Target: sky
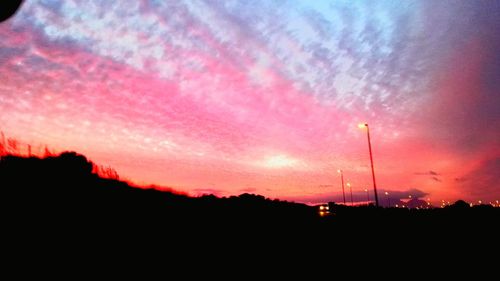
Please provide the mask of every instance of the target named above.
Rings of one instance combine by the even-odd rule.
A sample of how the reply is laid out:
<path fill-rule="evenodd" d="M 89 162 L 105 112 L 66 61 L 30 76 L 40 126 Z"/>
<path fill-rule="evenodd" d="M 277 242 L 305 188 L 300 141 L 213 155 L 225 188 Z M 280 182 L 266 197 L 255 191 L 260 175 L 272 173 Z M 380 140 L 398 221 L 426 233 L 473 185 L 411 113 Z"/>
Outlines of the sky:
<path fill-rule="evenodd" d="M 342 169 L 346 181 L 351 183 L 354 201 L 374 200 L 366 129 L 357 128 L 359 122 L 369 124 L 377 185 L 381 201 L 412 196 L 431 200 L 435 205 L 442 200 L 494 201 L 500 198 L 500 10 L 500 1 L 477 0 L 437 1 L 258 1 L 160 1 L 156 0 L 126 1 L 33 0 L 25 2 L 14 16 L 0 25 L 0 131 L 25 143 L 46 145 L 58 151 L 75 150 L 100 164 L 113 166 L 122 177 L 136 183 L 168 186 L 195 196 L 208 193 L 224 196 L 253 193 L 284 200 L 310 203 L 342 200 L 341 181 L 336 169 Z"/>

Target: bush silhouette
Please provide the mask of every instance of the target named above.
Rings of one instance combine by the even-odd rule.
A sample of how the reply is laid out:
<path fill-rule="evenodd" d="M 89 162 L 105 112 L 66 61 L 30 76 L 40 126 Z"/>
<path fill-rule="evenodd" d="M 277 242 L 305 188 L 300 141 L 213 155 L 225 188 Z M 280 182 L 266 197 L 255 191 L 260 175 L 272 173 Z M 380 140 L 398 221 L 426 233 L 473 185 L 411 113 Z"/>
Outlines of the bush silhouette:
<path fill-rule="evenodd" d="M 451 207 L 449 208 L 462 209 L 466 209 L 470 208 L 470 204 L 462 200 L 457 200 L 455 203 L 448 207 Z"/>

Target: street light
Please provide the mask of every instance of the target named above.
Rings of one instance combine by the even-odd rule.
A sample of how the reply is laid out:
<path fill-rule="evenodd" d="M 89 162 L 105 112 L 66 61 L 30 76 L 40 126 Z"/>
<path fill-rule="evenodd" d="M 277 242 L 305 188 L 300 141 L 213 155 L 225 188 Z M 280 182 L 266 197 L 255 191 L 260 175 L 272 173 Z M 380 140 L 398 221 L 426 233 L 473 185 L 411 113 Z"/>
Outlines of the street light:
<path fill-rule="evenodd" d="M 370 199 L 368 189 L 366 188 L 363 190 L 366 192 L 367 196 L 367 204 L 369 204 Z"/>
<path fill-rule="evenodd" d="M 388 206 L 389 208 L 391 204 L 390 205 L 390 201 L 389 194 L 386 190 L 385 195 L 387 196 L 387 200 Z"/>
<path fill-rule="evenodd" d="M 349 187 L 350 191 L 351 205 L 352 207 L 353 205 L 353 197 L 351 184 L 348 182 L 347 185 Z"/>
<path fill-rule="evenodd" d="M 343 195 L 343 199 L 344 205 L 346 205 L 346 201 L 345 194 L 344 186 L 343 171 L 340 169 L 337 170 L 337 171 L 341 176 L 341 180 Z"/>
<path fill-rule="evenodd" d="M 366 123 L 359 124 L 358 127 L 363 129 L 364 128 L 366 127 L 367 131 L 368 142 L 370 158 L 372 175 L 373 184 L 375 200 L 375 203 L 378 208 L 379 204 L 379 203 L 377 191 L 375 176 L 373 160 L 371 144 L 370 136 L 369 127 L 367 123 Z"/>

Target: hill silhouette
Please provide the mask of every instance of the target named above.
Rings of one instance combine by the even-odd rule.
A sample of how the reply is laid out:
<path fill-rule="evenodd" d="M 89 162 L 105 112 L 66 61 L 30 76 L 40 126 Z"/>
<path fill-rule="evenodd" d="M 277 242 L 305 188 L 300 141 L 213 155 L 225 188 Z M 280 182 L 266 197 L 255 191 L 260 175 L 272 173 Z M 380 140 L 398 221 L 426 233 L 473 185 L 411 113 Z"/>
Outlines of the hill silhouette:
<path fill-rule="evenodd" d="M 314 220 L 317 216 L 315 208 L 302 204 L 267 199 L 260 195 L 244 194 L 227 198 L 220 198 L 210 195 L 197 198 L 151 188 L 138 188 L 127 183 L 116 179 L 103 178 L 93 172 L 95 165 L 84 156 L 73 152 L 64 152 L 59 155 L 43 158 L 33 157 L 5 156 L 1 158 L 0 165 L 3 198 L 13 210 L 23 210 L 30 217 L 43 217 L 56 222 L 69 215 L 75 219 L 95 223 L 109 222 L 118 224 L 135 222 L 140 223 L 152 222 L 161 220 L 166 223 L 176 222 L 219 223 L 231 222 L 233 225 L 238 222 L 275 224 Z"/>
<path fill-rule="evenodd" d="M 303 242 L 307 240 L 318 245 L 332 239 L 365 239 L 368 234 L 378 239 L 388 236 L 392 237 L 402 233 L 423 237 L 464 234 L 473 230 L 487 230 L 499 217 L 500 209 L 486 206 L 470 207 L 463 201 L 442 209 L 376 208 L 372 206 L 351 207 L 329 203 L 330 214 L 320 216 L 317 208 L 303 204 L 269 199 L 259 195 L 245 193 L 240 195 L 221 198 L 211 195 L 195 197 L 149 188 L 139 188 L 121 180 L 100 177 L 95 171 L 95 165 L 84 156 L 73 152 L 64 152 L 59 155 L 42 158 L 7 155 L 0 158 L 0 179 L 3 207 L 7 210 L 3 226 L 8 237 L 15 240 L 32 241 L 36 236 L 37 245 L 66 239 L 77 240 L 83 238 L 101 242 L 113 237 L 127 243 L 165 240 L 206 239 L 216 241 L 236 239 L 249 239 L 271 244 L 279 243 L 285 238 Z"/>

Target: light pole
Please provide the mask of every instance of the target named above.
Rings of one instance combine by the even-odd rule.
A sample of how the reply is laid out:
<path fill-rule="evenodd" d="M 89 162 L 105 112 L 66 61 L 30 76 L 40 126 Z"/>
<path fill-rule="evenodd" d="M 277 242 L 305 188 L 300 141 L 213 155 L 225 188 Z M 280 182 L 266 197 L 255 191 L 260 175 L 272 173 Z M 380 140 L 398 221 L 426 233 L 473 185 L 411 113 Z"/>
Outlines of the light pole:
<path fill-rule="evenodd" d="M 367 203 L 369 206 L 370 196 L 369 198 L 369 193 L 367 188 L 365 188 L 364 191 L 366 192 L 367 196 Z"/>
<path fill-rule="evenodd" d="M 390 201 L 389 194 L 386 190 L 385 194 L 387 197 L 388 208 L 389 206 L 390 208 Z"/>
<path fill-rule="evenodd" d="M 341 176 L 341 180 L 343 195 L 343 201 L 344 205 L 346 205 L 346 201 L 345 194 L 344 186 L 343 171 L 340 169 L 337 170 L 337 171 Z"/>
<path fill-rule="evenodd" d="M 350 183 L 348 181 L 347 186 L 349 187 L 350 191 L 351 205 L 352 207 L 353 205 L 353 201 L 352 188 Z"/>
<path fill-rule="evenodd" d="M 367 123 L 363 123 L 365 124 L 359 124 L 358 127 L 361 128 L 365 128 L 366 126 L 367 132 L 368 142 L 370 158 L 372 175 L 373 184 L 375 201 L 376 206 L 379 207 L 379 203 L 377 191 L 375 176 L 373 160 L 371 144 L 370 136 L 369 127 Z"/>

